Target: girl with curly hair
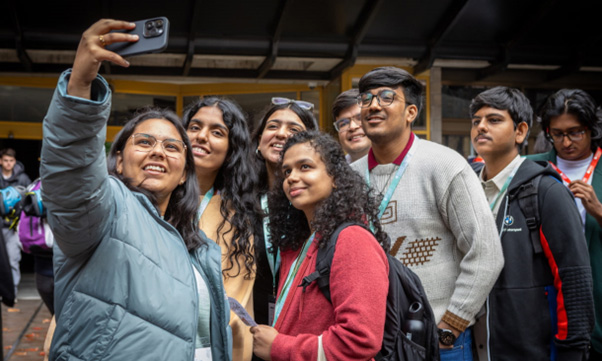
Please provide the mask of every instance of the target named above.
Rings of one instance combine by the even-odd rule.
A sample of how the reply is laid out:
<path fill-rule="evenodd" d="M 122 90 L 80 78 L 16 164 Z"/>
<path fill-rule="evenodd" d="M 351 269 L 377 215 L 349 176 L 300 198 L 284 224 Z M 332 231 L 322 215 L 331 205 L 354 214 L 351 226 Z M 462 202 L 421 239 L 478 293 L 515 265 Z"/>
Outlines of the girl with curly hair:
<path fill-rule="evenodd" d="M 210 95 L 192 104 L 185 110 L 184 123 L 191 145 L 198 182 L 202 196 L 197 216 L 199 228 L 220 245 L 222 253 L 222 274 L 227 295 L 235 299 L 253 316 L 252 294 L 255 277 L 255 266 L 253 250 L 253 229 L 256 215 L 260 212 L 255 210 L 256 198 L 254 191 L 257 182 L 250 157 L 251 142 L 245 116 L 238 105 L 231 100 Z M 252 356 L 252 336 L 240 318 L 231 313 L 230 324 L 233 336 L 233 360 L 249 361 Z"/>
<path fill-rule="evenodd" d="M 381 227 L 378 217 L 378 201 L 365 185 L 360 175 L 353 171 L 345 160 L 344 154 L 338 143 L 328 135 L 314 130 L 293 135 L 284 146 L 273 188 L 269 195 L 270 218 L 269 227 L 274 244 L 281 249 L 280 280 L 273 327 L 262 325 L 250 328 L 254 335 L 254 354 L 266 360 L 314 360 L 321 359 L 338 360 L 367 360 L 373 358 L 381 348 L 384 327 L 388 286 L 388 264 L 385 252 L 390 244 Z M 314 272 L 318 248 L 325 247 L 336 228 L 344 222 L 354 222 L 365 226 L 349 226 L 338 234 L 330 277 L 331 304 L 314 282 L 305 288 L 299 286 L 303 278 Z M 364 228 L 373 225 L 374 235 Z"/>
<path fill-rule="evenodd" d="M 255 249 L 257 273 L 253 297 L 255 316 L 256 322 L 267 324 L 271 322 L 277 289 L 278 279 L 279 257 L 277 249 L 271 243 L 271 239 L 267 225 L 267 216 L 269 209 L 267 202 L 267 192 L 273 183 L 280 154 L 287 139 L 294 134 L 306 130 L 319 128 L 312 112 L 313 104 L 308 102 L 275 97 L 263 115 L 252 136 L 254 153 L 253 160 L 259 177 L 257 203 L 262 207 L 262 214 L 255 227 Z"/>

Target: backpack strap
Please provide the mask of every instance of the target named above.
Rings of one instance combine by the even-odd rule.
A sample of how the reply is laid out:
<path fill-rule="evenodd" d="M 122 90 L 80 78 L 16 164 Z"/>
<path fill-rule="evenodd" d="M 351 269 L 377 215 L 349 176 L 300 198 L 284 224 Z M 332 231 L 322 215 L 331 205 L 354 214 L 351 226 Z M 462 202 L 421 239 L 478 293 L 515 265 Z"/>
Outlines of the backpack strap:
<path fill-rule="evenodd" d="M 316 261 L 316 270 L 312 273 L 304 278 L 300 286 L 305 291 L 306 287 L 315 281 L 327 300 L 332 303 L 330 295 L 330 271 L 335 250 L 336 242 L 341 231 L 350 226 L 355 225 L 365 227 L 357 223 L 351 222 L 345 222 L 337 227 L 330 237 L 328 242 L 325 247 L 319 248 Z"/>
<path fill-rule="evenodd" d="M 541 222 L 539 207 L 538 193 L 542 175 L 540 174 L 529 182 L 520 186 L 516 195 L 517 196 L 519 205 L 525 217 L 527 225 L 529 229 L 531 241 L 535 254 L 541 253 L 543 250 L 540 241 L 539 234 Z"/>

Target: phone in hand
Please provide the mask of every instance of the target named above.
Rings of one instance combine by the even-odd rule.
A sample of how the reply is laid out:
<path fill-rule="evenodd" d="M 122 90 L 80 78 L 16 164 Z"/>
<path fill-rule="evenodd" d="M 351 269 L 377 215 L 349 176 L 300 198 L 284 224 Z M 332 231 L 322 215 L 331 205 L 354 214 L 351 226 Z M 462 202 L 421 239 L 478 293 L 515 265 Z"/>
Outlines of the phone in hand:
<path fill-rule="evenodd" d="M 139 36 L 138 42 L 122 42 L 110 44 L 105 48 L 125 57 L 150 53 L 156 53 L 161 52 L 166 49 L 168 44 L 169 22 L 166 17 L 158 17 L 137 21 L 135 21 L 136 27 L 130 30 L 115 30 L 115 32 L 124 32 Z"/>

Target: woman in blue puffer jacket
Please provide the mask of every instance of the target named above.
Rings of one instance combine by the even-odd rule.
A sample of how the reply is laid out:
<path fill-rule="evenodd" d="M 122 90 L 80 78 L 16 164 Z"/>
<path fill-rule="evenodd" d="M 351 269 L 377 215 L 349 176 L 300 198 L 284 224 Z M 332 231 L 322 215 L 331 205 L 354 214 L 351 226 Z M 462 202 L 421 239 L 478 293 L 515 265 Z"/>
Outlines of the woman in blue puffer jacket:
<path fill-rule="evenodd" d="M 108 158 L 108 171 L 105 156 L 106 123 L 110 113 L 111 93 L 107 82 L 96 73 L 103 60 L 127 67 L 130 63 L 103 47 L 108 44 L 138 39 L 124 33 L 108 33 L 113 30 L 134 28 L 132 23 L 113 20 L 100 20 L 83 33 L 73 67 L 62 74 L 44 122 L 44 134 L 41 168 L 44 202 L 48 210 L 48 219 L 56 239 L 54 250 L 56 327 L 50 354 L 50 360 L 231 360 L 231 336 L 229 326 L 229 309 L 225 296 L 221 274 L 221 253 L 219 247 L 200 232 L 194 218 L 200 202 L 192 151 L 186 132 L 177 116 L 165 110 L 149 110 L 129 121 L 115 139 Z"/>

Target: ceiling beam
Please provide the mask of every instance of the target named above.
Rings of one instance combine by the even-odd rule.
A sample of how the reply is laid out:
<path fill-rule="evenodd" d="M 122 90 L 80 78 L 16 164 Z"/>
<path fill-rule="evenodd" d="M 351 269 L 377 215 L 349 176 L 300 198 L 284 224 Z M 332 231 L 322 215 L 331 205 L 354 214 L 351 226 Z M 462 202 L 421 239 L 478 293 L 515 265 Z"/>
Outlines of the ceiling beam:
<path fill-rule="evenodd" d="M 459 17 L 459 15 L 464 8 L 468 0 L 456 0 L 446 9 L 442 18 L 437 22 L 437 26 L 431 34 L 427 43 L 427 48 L 423 56 L 419 59 L 417 64 L 413 67 L 413 73 L 417 74 L 431 68 L 435 59 L 434 51 L 440 42 L 450 30 Z"/>
<path fill-rule="evenodd" d="M 534 27 L 539 26 L 545 17 L 558 1 L 559 0 L 551 0 L 549 1 L 541 2 L 536 10 L 525 16 L 522 25 L 514 27 L 516 30 L 509 40 L 502 44 L 500 48 L 500 57 L 488 67 L 480 70 L 477 75 L 477 81 L 479 81 L 496 74 L 506 71 L 509 63 L 510 63 L 510 53 L 513 47 L 523 39 Z"/>
<path fill-rule="evenodd" d="M 269 53 L 257 70 L 257 78 L 264 78 L 274 65 L 278 54 L 278 50 L 281 36 L 284 26 L 284 21 L 290 12 L 291 6 L 293 0 L 280 0 L 279 8 L 276 14 L 274 24 L 272 31 L 272 35 L 270 43 L 270 49 Z"/>
<path fill-rule="evenodd" d="M 28 55 L 24 45 L 23 36 L 23 31 L 21 27 L 18 15 L 15 7 L 12 1 L 7 1 L 9 5 L 10 10 L 10 14 L 14 21 L 15 43 L 18 58 L 24 68 L 25 72 L 32 72 L 33 64 L 31 59 Z"/>
<path fill-rule="evenodd" d="M 187 48 L 186 57 L 182 69 L 182 76 L 187 76 L 190 72 L 195 51 L 195 40 L 198 28 L 200 23 L 200 15 L 202 12 L 202 8 L 201 6 L 202 0 L 195 0 L 193 5 L 193 9 L 190 20 L 187 44 Z"/>
<path fill-rule="evenodd" d="M 358 54 L 358 47 L 365 37 L 369 29 L 377 15 L 380 8 L 384 2 L 384 0 L 366 0 L 363 7 L 360 12 L 352 33 L 350 39 L 346 53 L 342 61 L 333 68 L 330 72 L 330 81 L 341 75 L 344 70 L 354 65 Z"/>

